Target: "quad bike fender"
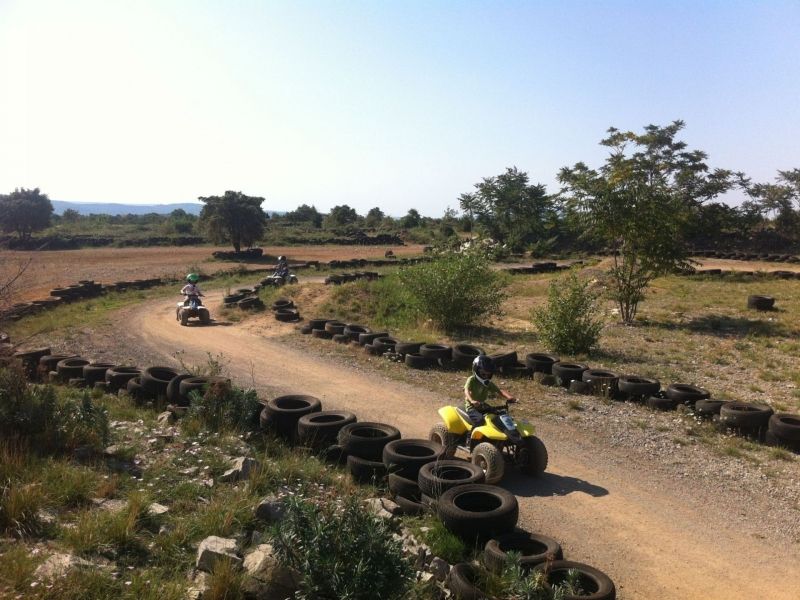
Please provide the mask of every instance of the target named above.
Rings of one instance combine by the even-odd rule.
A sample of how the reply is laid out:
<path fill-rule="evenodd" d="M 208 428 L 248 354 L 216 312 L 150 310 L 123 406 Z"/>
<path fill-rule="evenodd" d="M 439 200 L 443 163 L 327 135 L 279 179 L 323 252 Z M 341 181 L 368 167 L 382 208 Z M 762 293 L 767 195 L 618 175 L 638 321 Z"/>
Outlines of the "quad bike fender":
<path fill-rule="evenodd" d="M 469 428 L 453 406 L 446 406 L 439 409 L 438 412 L 441 417 L 448 432 L 460 435 L 466 432 Z"/>
<path fill-rule="evenodd" d="M 522 437 L 531 437 L 535 435 L 535 426 L 525 421 L 516 421 L 517 425 L 517 429 Z"/>
<path fill-rule="evenodd" d="M 479 441 L 487 440 L 488 441 L 503 441 L 507 439 L 506 434 L 490 424 L 486 424 L 476 428 L 472 433 L 472 440 Z"/>

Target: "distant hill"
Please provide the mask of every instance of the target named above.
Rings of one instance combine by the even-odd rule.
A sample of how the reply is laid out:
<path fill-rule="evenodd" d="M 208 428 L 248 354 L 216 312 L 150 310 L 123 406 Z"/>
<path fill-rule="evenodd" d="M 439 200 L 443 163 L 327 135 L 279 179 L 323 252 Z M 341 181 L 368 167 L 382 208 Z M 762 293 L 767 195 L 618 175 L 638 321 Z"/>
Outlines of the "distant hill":
<path fill-rule="evenodd" d="M 71 208 L 83 215 L 96 214 L 123 215 L 129 214 L 140 215 L 153 213 L 162 214 L 168 214 L 177 209 L 182 209 L 188 213 L 198 215 L 203 205 L 199 203 L 152 204 L 94 203 L 51 200 L 55 213 L 61 215 L 66 210 Z"/>

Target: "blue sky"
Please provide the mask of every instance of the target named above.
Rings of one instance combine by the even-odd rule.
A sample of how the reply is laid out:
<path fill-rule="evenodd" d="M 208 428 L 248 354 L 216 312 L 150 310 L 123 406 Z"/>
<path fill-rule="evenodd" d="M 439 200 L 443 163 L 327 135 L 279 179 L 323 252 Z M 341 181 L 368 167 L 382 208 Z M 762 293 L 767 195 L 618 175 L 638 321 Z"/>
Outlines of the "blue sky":
<path fill-rule="evenodd" d="M 772 180 L 777 169 L 800 168 L 800 2 L 781 2 L 413 2 L 237 2 L 0 0 L 0 191 L 38 186 L 54 199 L 146 203 L 187 201 L 232 189 L 266 197 L 269 210 L 287 210 L 306 202 L 324 210 L 345 202 L 363 214 L 373 205 L 397 216 L 412 207 L 435 217 L 479 180 L 514 164 L 554 192 L 558 168 L 582 160 L 597 166 L 605 154 L 597 144 L 609 126 L 637 130 L 649 123 L 665 124 L 679 117 L 687 122 L 683 137 L 691 146 L 709 152 L 711 165 L 741 170 L 759 181 Z"/>

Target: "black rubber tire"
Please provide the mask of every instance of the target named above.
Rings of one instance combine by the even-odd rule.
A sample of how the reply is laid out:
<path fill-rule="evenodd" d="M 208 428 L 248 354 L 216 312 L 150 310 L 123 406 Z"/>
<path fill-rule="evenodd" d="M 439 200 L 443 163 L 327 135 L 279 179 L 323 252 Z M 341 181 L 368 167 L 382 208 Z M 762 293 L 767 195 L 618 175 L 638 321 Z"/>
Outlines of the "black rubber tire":
<path fill-rule="evenodd" d="M 88 386 L 92 387 L 95 382 L 104 381 L 107 369 L 116 367 L 116 365 L 109 363 L 92 362 L 89 364 L 84 366 L 82 376 L 86 381 Z"/>
<path fill-rule="evenodd" d="M 515 532 L 493 538 L 488 541 L 484 549 L 483 562 L 487 569 L 495 573 L 502 573 L 507 564 L 508 552 L 514 551 L 520 554 L 520 565 L 527 570 L 546 561 L 560 560 L 564 557 L 560 544 L 552 538 L 539 534 L 523 532 Z"/>
<path fill-rule="evenodd" d="M 381 347 L 374 345 L 370 343 L 363 346 L 365 353 L 375 356 L 379 356 L 381 353 Z"/>
<path fill-rule="evenodd" d="M 463 367 L 470 367 L 477 356 L 483 355 L 486 353 L 479 347 L 467 344 L 455 344 L 452 348 L 452 359 L 456 366 Z"/>
<path fill-rule="evenodd" d="M 554 363 L 559 362 L 560 358 L 556 355 L 540 353 L 531 353 L 526 355 L 525 364 L 534 372 L 540 372 L 548 374 L 552 374 L 552 367 Z"/>
<path fill-rule="evenodd" d="M 764 437 L 764 441 L 766 445 L 774 447 L 782 447 L 800 454 L 800 440 L 792 440 L 781 438 L 771 431 L 767 430 Z"/>
<path fill-rule="evenodd" d="M 79 388 L 83 388 L 87 387 L 87 383 L 85 379 L 81 377 L 75 378 L 70 378 L 67 383 L 68 387 Z"/>
<path fill-rule="evenodd" d="M 419 354 L 419 350 L 423 343 L 421 342 L 399 342 L 395 344 L 394 351 L 404 357 L 408 354 Z"/>
<path fill-rule="evenodd" d="M 444 451 L 444 447 L 432 441 L 424 439 L 399 439 L 388 443 L 383 449 L 382 459 L 388 473 L 394 473 L 413 480 L 417 478 L 420 468 L 425 464 L 440 460 Z"/>
<path fill-rule="evenodd" d="M 322 454 L 322 458 L 326 463 L 338 465 L 344 465 L 347 461 L 347 454 L 341 446 L 337 444 L 332 444 L 325 449 Z"/>
<path fill-rule="evenodd" d="M 397 342 L 394 338 L 388 337 L 380 337 L 373 340 L 372 345 L 375 350 L 376 355 L 381 355 L 387 352 L 394 352 L 395 346 Z"/>
<path fill-rule="evenodd" d="M 488 600 L 488 596 L 476 585 L 480 580 L 479 572 L 471 563 L 457 563 L 451 569 L 447 578 L 447 587 L 453 595 L 456 600 Z"/>
<path fill-rule="evenodd" d="M 272 310 L 276 311 L 280 309 L 289 309 L 294 307 L 294 301 L 287 299 L 278 299 L 273 302 L 271 306 Z"/>
<path fill-rule="evenodd" d="M 721 407 L 727 403 L 727 401 L 710 399 L 701 399 L 696 401 L 694 408 L 694 414 L 703 417 L 710 417 L 720 414 Z"/>
<path fill-rule="evenodd" d="M 139 368 L 130 366 L 119 366 L 112 369 L 107 369 L 105 379 L 109 384 L 109 392 L 115 393 L 121 389 L 126 389 L 128 381 L 141 375 L 141 371 Z"/>
<path fill-rule="evenodd" d="M 582 364 L 577 363 L 559 362 L 561 361 L 552 364 L 551 373 L 557 378 L 561 386 L 567 388 L 570 382 L 576 380 L 582 380 L 582 374 L 588 367 Z"/>
<path fill-rule="evenodd" d="M 581 588 L 593 591 L 579 595 L 566 594 L 563 600 L 616 600 L 616 591 L 613 581 L 604 573 L 588 565 L 571 561 L 558 560 L 539 564 L 533 569 L 545 574 L 547 583 L 545 584 L 548 589 L 554 584 L 563 582 L 569 570 L 577 570 L 580 574 Z"/>
<path fill-rule="evenodd" d="M 418 369 L 425 369 L 433 367 L 436 363 L 436 361 L 428 357 L 417 354 L 410 353 L 405 355 L 404 360 L 405 365 L 411 368 Z"/>
<path fill-rule="evenodd" d="M 371 461 L 381 461 L 384 447 L 390 442 L 401 438 L 400 431 L 392 425 L 374 422 L 359 422 L 346 425 L 340 430 L 337 438 L 339 443 L 348 455 L 353 455 Z"/>
<path fill-rule="evenodd" d="M 486 484 L 496 484 L 501 481 L 505 473 L 505 460 L 501 450 L 496 446 L 489 442 L 480 442 L 472 449 L 471 456 L 471 462 L 483 469 Z"/>
<path fill-rule="evenodd" d="M 141 384 L 150 395 L 155 398 L 166 396 L 167 387 L 170 381 L 179 374 L 175 369 L 169 367 L 159 366 L 147 367 L 142 373 L 141 378 Z"/>
<path fill-rule="evenodd" d="M 727 427 L 751 430 L 764 428 L 768 426 L 770 418 L 774 411 L 769 406 L 743 402 L 729 402 L 720 408 L 720 424 Z"/>
<path fill-rule="evenodd" d="M 324 330 L 326 323 L 333 319 L 309 319 L 309 325 L 311 325 L 312 329 L 317 330 Z"/>
<path fill-rule="evenodd" d="M 800 415 L 789 413 L 775 413 L 770 416 L 768 424 L 769 430 L 778 438 L 782 440 L 800 442 Z"/>
<path fill-rule="evenodd" d="M 140 376 L 138 376 L 129 380 L 126 385 L 126 390 L 128 394 L 133 400 L 136 405 L 141 404 L 152 398 L 146 389 L 142 386 Z"/>
<path fill-rule="evenodd" d="M 79 357 L 73 358 L 64 359 L 58 362 L 56 369 L 59 374 L 60 379 L 65 382 L 72 378 L 81 378 L 83 375 L 83 367 L 91 363 L 89 361 Z"/>
<path fill-rule="evenodd" d="M 764 311 L 774 310 L 775 297 L 758 295 L 749 295 L 747 301 L 747 308 Z"/>
<path fill-rule="evenodd" d="M 73 358 L 81 358 L 76 355 L 44 355 L 39 360 L 39 367 L 41 371 L 49 372 L 50 371 L 57 371 L 57 363 L 63 360 Z"/>
<path fill-rule="evenodd" d="M 667 397 L 662 393 L 648 397 L 645 403 L 651 409 L 662 411 L 670 411 L 675 409 L 679 403 L 678 401 Z"/>
<path fill-rule="evenodd" d="M 417 477 L 417 484 L 421 492 L 430 497 L 437 498 L 445 492 L 453 488 L 464 485 L 485 483 L 485 476 L 483 470 L 470 462 L 458 460 L 441 460 L 434 463 L 429 463 L 422 466 Z"/>
<path fill-rule="evenodd" d="M 357 339 L 358 343 L 363 346 L 368 344 L 372 344 L 373 340 L 379 337 L 385 337 L 389 336 L 389 332 L 370 332 L 359 334 Z"/>
<path fill-rule="evenodd" d="M 321 411 L 321 403 L 318 398 L 306 395 L 285 395 L 274 398 L 267 403 L 264 409 L 267 416 L 268 427 L 286 439 L 292 440 L 296 438 L 298 421 L 303 416 Z"/>
<path fill-rule="evenodd" d="M 386 468 L 383 462 L 364 459 L 348 453 L 347 460 L 347 467 L 354 480 L 359 483 L 366 484 L 380 484 L 385 478 L 387 474 Z"/>
<path fill-rule="evenodd" d="M 619 377 L 618 384 L 618 388 L 621 395 L 629 399 L 643 399 L 655 395 L 660 391 L 661 385 L 658 380 L 634 375 L 624 375 Z"/>
<path fill-rule="evenodd" d="M 424 344 L 420 347 L 419 354 L 422 356 L 430 359 L 439 360 L 451 360 L 452 356 L 452 348 L 446 345 L 434 344 Z"/>
<path fill-rule="evenodd" d="M 438 497 L 437 512 L 444 526 L 450 531 L 462 539 L 472 541 L 476 540 L 483 541 L 499 535 L 512 532 L 518 522 L 519 508 L 516 497 L 510 492 L 497 486 L 482 484 L 468 484 L 449 489 Z"/>
<path fill-rule="evenodd" d="M 455 455 L 458 445 L 462 438 L 460 435 L 449 432 L 446 426 L 442 423 L 438 423 L 433 426 L 429 432 L 428 439 L 443 447 L 442 459 L 447 459 L 451 458 Z"/>
<path fill-rule="evenodd" d="M 582 381 L 590 384 L 592 388 L 592 394 L 608 397 L 615 397 L 617 390 L 619 376 L 614 372 L 602 369 L 590 369 L 584 370 L 581 376 Z"/>
<path fill-rule="evenodd" d="M 687 384 L 678 383 L 669 385 L 666 391 L 666 396 L 682 404 L 693 405 L 697 400 L 710 398 L 711 394 L 708 390 Z"/>
<path fill-rule="evenodd" d="M 394 499 L 395 503 L 399 506 L 403 515 L 412 516 L 418 516 L 424 514 L 427 510 L 426 506 L 416 499 L 400 495 L 395 495 Z"/>
<path fill-rule="evenodd" d="M 343 334 L 334 334 L 331 339 L 335 342 L 342 344 L 346 344 L 350 342 L 350 337 L 345 334 L 341 333 Z"/>
<path fill-rule="evenodd" d="M 286 308 L 282 308 L 274 311 L 274 316 L 277 321 L 284 322 L 293 322 L 298 320 L 300 315 L 296 309 Z"/>
<path fill-rule="evenodd" d="M 529 456 L 529 462 L 523 466 L 521 470 L 527 475 L 532 476 L 539 476 L 545 472 L 548 464 L 548 453 L 545 444 L 537 436 L 532 436 L 524 439 Z"/>
<path fill-rule="evenodd" d="M 181 394 L 180 386 L 181 382 L 192 377 L 193 376 L 185 372 L 184 374 L 180 374 L 171 380 L 167 386 L 166 397 L 168 403 L 178 406 L 189 406 L 189 399 Z"/>
<path fill-rule="evenodd" d="M 97 381 L 93 384 L 93 388 L 102 390 L 103 392 L 107 392 L 109 388 L 109 386 L 108 382 L 104 381 Z"/>
<path fill-rule="evenodd" d="M 365 333 L 369 333 L 372 331 L 370 329 L 364 326 L 356 324 L 348 324 L 345 328 L 343 333 L 349 337 L 351 341 L 358 341 L 359 334 Z"/>
<path fill-rule="evenodd" d="M 518 377 L 530 378 L 533 372 L 523 363 L 519 362 L 512 365 L 506 365 L 499 368 L 500 373 L 507 377 L 517 378 Z"/>
<path fill-rule="evenodd" d="M 320 339 L 328 339 L 328 340 L 332 339 L 333 335 L 329 332 L 323 329 L 313 329 L 311 333 L 312 337 Z"/>
<path fill-rule="evenodd" d="M 517 364 L 518 362 L 518 356 L 516 351 L 511 351 L 513 352 L 499 353 L 489 355 L 492 359 L 495 365 L 495 367 L 500 368 Z"/>
<path fill-rule="evenodd" d="M 420 501 L 421 497 L 421 491 L 416 480 L 409 479 L 395 473 L 388 473 L 388 488 L 393 495 L 400 496 L 416 501 Z"/>
<path fill-rule="evenodd" d="M 325 323 L 324 329 L 332 334 L 343 334 L 346 324 L 340 321 L 329 321 Z"/>
<path fill-rule="evenodd" d="M 317 411 L 302 416 L 298 419 L 297 426 L 298 441 L 303 445 L 316 448 L 330 446 L 336 442 L 339 431 L 346 425 L 357 422 L 357 418 L 355 414 L 345 411 Z"/>
<path fill-rule="evenodd" d="M 587 382 L 575 380 L 570 382 L 568 388 L 568 392 L 572 394 L 585 395 L 591 395 L 593 389 L 591 384 Z"/>
<path fill-rule="evenodd" d="M 231 380 L 223 377 L 187 377 L 178 383 L 179 389 L 179 395 L 185 403 L 185 406 L 189 406 L 191 401 L 191 392 L 196 391 L 203 393 L 211 386 L 220 385 L 230 389 L 231 384 Z"/>
<path fill-rule="evenodd" d="M 223 303 L 228 304 L 234 304 L 239 301 L 245 298 L 245 294 L 238 293 L 223 296 Z"/>
<path fill-rule="evenodd" d="M 310 324 L 305 324 L 307 325 L 303 325 L 300 329 L 300 333 L 304 335 L 308 335 L 312 333 L 313 330 Z"/>

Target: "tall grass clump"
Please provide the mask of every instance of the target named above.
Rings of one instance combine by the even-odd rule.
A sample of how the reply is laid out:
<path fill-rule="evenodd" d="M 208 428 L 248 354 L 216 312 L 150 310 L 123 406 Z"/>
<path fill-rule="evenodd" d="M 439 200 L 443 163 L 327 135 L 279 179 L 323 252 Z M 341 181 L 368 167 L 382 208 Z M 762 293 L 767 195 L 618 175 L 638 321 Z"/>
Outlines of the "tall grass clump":
<path fill-rule="evenodd" d="M 253 429 L 258 423 L 259 413 L 263 406 L 259 401 L 255 390 L 250 389 L 246 390 L 230 386 L 229 384 L 216 383 L 209 386 L 203 393 L 194 391 L 191 395 L 192 399 L 188 414 L 190 418 L 202 424 L 204 428 L 214 431 L 247 431 Z"/>
<path fill-rule="evenodd" d="M 532 320 L 537 329 L 539 338 L 550 351 L 571 355 L 587 353 L 596 347 L 603 325 L 599 315 L 598 294 L 591 290 L 588 281 L 580 278 L 574 272 L 555 280 L 549 285 L 547 302 L 544 306 L 533 311 Z"/>
<path fill-rule="evenodd" d="M 281 562 L 300 574 L 300 589 L 296 597 L 305 600 L 370 600 L 376 598 L 387 600 L 404 598 L 413 581 L 414 570 L 402 551 L 402 544 L 393 538 L 390 525 L 383 520 L 370 514 L 356 498 L 333 500 L 313 500 L 292 496 L 286 503 L 286 516 L 276 528 L 273 542 Z"/>
<path fill-rule="evenodd" d="M 408 293 L 419 316 L 432 321 L 438 326 L 448 332 L 476 323 L 488 315 L 499 314 L 501 305 L 506 296 L 503 289 L 506 283 L 505 276 L 491 269 L 489 260 L 481 252 L 459 253 L 448 253 L 432 261 L 401 269 L 398 275 L 401 283 Z"/>

